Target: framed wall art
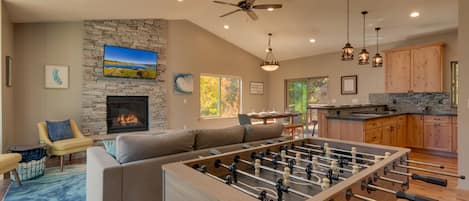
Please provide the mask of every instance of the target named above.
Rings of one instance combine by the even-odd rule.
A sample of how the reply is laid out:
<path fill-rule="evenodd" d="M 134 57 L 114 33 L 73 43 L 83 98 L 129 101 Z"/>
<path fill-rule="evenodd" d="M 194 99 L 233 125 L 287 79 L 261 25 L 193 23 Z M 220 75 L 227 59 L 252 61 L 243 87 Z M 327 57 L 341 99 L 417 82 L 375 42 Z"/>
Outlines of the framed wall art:
<path fill-rule="evenodd" d="M 189 73 L 174 73 L 173 83 L 174 85 L 174 93 L 176 94 L 189 95 L 193 93 L 193 75 Z"/>
<path fill-rule="evenodd" d="M 344 95 L 354 95 L 358 94 L 358 90 L 357 86 L 358 82 L 357 83 L 358 77 L 357 75 L 351 75 L 349 76 L 342 76 L 341 79 L 341 94 Z"/>
<path fill-rule="evenodd" d="M 256 82 L 252 81 L 254 82 L 250 82 L 250 86 L 249 89 L 250 94 L 257 95 L 263 95 L 264 93 L 264 82 Z"/>
<path fill-rule="evenodd" d="M 64 65 L 46 65 L 45 68 L 45 88 L 50 89 L 65 89 L 69 88 L 69 67 Z"/>

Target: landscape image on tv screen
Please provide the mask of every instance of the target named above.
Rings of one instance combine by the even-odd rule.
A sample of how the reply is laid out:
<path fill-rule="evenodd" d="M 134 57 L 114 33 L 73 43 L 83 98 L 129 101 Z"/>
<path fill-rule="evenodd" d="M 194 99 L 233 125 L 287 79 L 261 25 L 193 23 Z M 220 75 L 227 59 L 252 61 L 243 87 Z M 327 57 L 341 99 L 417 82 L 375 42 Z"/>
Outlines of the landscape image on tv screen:
<path fill-rule="evenodd" d="M 135 78 L 140 79 L 155 79 L 157 75 L 156 66 L 157 68 L 157 52 L 141 50 L 114 46 L 104 45 L 104 68 L 103 70 L 104 76 L 111 77 Z"/>

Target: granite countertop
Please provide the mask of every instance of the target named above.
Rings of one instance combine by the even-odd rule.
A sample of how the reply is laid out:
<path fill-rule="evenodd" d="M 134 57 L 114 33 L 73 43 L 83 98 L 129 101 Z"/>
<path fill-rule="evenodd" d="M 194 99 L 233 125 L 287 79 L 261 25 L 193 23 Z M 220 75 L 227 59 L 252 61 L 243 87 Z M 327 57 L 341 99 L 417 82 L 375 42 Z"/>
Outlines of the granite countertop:
<path fill-rule="evenodd" d="M 331 115 L 327 115 L 327 119 L 352 120 L 353 121 L 363 121 L 375 119 L 380 118 L 390 117 L 402 115 L 422 115 L 443 116 L 457 116 L 457 112 L 455 111 L 433 111 L 431 112 L 391 112 L 387 113 L 371 114 L 354 114 L 334 115 L 336 114 Z"/>
<path fill-rule="evenodd" d="M 360 108 L 377 107 L 383 107 L 387 105 L 366 104 L 357 104 L 355 105 L 308 105 L 307 109 L 320 109 L 329 110 L 346 109 Z"/>

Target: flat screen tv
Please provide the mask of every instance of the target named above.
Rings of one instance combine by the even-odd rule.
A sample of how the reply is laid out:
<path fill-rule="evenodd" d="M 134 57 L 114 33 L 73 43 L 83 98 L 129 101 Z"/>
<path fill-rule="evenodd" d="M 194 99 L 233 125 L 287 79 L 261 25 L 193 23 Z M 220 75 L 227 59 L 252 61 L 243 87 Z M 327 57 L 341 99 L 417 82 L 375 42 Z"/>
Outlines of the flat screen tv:
<path fill-rule="evenodd" d="M 104 76 L 109 77 L 133 78 L 140 79 L 155 79 L 157 75 L 157 70 L 156 72 L 158 54 L 157 52 L 113 46 L 105 45 L 104 48 L 104 57 L 103 72 Z"/>

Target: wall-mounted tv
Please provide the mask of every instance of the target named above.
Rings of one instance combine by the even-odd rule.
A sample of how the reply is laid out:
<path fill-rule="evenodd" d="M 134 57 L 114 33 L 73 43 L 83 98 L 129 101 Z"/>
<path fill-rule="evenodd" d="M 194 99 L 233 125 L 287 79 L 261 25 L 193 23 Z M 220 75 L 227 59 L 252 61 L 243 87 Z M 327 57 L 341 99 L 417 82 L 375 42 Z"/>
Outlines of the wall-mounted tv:
<path fill-rule="evenodd" d="M 157 52 L 113 46 L 105 45 L 104 48 L 104 57 L 103 72 L 104 76 L 109 77 L 133 78 L 140 79 L 155 79 L 157 75 L 157 70 L 156 72 L 158 54 Z"/>

